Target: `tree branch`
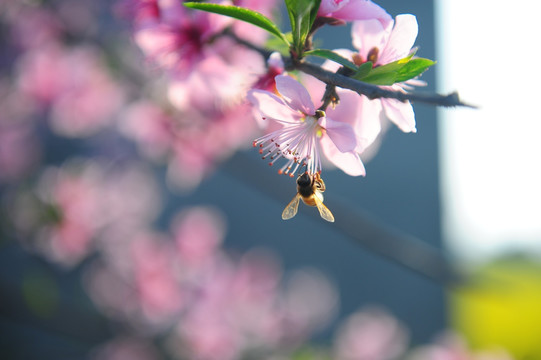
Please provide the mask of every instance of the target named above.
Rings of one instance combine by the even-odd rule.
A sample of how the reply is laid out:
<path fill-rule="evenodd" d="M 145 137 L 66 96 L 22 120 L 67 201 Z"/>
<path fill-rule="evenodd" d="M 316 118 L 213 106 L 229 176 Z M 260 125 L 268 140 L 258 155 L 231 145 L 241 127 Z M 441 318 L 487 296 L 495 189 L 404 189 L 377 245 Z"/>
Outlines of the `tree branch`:
<path fill-rule="evenodd" d="M 458 93 L 454 92 L 447 95 L 443 95 L 430 93 L 423 93 L 415 92 L 409 93 L 398 91 L 389 90 L 376 85 L 365 83 L 340 74 L 331 72 L 324 69 L 317 65 L 306 62 L 299 62 L 291 65 L 291 68 L 296 69 L 313 76 L 327 84 L 355 91 L 360 95 L 364 95 L 371 99 L 384 98 L 396 99 L 402 101 L 415 101 L 437 106 L 450 107 L 460 106 L 474 108 L 475 106 L 462 102 L 459 98 Z"/>
<path fill-rule="evenodd" d="M 325 202 L 330 208 L 337 219 L 332 228 L 339 233 L 370 251 L 383 257 L 439 284 L 451 286 L 459 284 L 467 280 L 455 267 L 449 256 L 443 251 L 413 236 L 407 235 L 373 219 L 368 215 L 343 199 L 327 197 Z M 293 190 L 294 186 L 288 177 L 280 176 L 274 177 L 270 181 L 268 175 L 264 169 L 265 165 L 254 161 L 244 153 L 238 153 L 222 167 L 225 172 L 282 204 L 287 204 L 291 199 L 290 194 L 284 193 L 283 189 L 289 187 Z M 316 221 L 326 226 L 330 224 L 322 221 L 317 211 L 309 211 L 302 214 L 311 217 Z"/>
<path fill-rule="evenodd" d="M 414 92 L 407 92 L 390 90 L 382 87 L 357 80 L 344 75 L 339 71 L 335 73 L 326 70 L 319 66 L 302 60 L 296 61 L 290 57 L 286 57 L 282 55 L 285 67 L 288 71 L 297 70 L 313 76 L 328 85 L 348 89 L 354 91 L 360 95 L 366 96 L 370 99 L 387 98 L 396 99 L 400 101 L 411 101 L 423 103 L 436 106 L 449 107 L 455 107 L 459 106 L 463 107 L 476 108 L 476 106 L 466 103 L 460 100 L 457 91 L 446 95 L 434 93 Z M 240 44 L 259 53 L 266 59 L 272 54 L 272 51 L 265 49 L 240 38 L 231 31 L 228 30 L 223 33 L 230 37 Z"/>

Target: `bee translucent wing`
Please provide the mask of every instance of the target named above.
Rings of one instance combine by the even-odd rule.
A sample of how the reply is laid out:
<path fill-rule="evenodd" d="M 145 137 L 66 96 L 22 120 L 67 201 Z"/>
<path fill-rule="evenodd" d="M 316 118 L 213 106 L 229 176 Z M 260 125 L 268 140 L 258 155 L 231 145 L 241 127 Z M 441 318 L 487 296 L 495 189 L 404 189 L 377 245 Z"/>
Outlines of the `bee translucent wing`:
<path fill-rule="evenodd" d="M 282 214 L 282 218 L 283 220 L 287 220 L 293 218 L 297 213 L 300 199 L 300 195 L 298 193 L 293 199 L 286 207 L 283 211 Z"/>
<path fill-rule="evenodd" d="M 334 217 L 330 210 L 316 197 L 315 199 L 315 203 L 319 211 L 321 217 L 325 220 L 330 222 L 334 222 Z"/>

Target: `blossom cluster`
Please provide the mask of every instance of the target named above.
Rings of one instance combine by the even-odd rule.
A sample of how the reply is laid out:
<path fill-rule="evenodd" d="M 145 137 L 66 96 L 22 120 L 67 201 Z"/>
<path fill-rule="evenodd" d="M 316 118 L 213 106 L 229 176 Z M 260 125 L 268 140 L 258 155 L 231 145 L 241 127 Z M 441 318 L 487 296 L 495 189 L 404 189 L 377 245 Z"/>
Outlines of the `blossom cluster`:
<path fill-rule="evenodd" d="M 300 270 L 290 274 L 287 281 L 283 282 L 281 268 L 270 252 L 254 250 L 243 255 L 228 254 L 222 247 L 225 229 L 223 217 L 213 209 L 198 207 L 185 210 L 176 216 L 169 233 L 142 232 L 123 245 L 118 242 L 100 264 L 94 267 L 87 276 L 86 286 L 93 300 L 103 312 L 118 321 L 126 323 L 135 328 L 141 337 L 167 336 L 168 350 L 175 358 L 206 359 L 238 359 L 250 353 L 268 354 L 293 350 L 305 341 L 313 331 L 326 324 L 336 305 L 336 294 L 334 288 L 323 275 L 313 270 Z"/>
<path fill-rule="evenodd" d="M 373 100 L 345 89 L 337 89 L 336 94 L 339 99 L 339 103 L 327 108 L 327 104 L 323 104 L 325 84 L 307 75 L 302 75 L 303 85 L 288 75 L 276 76 L 276 92 L 255 89 L 248 92 L 248 99 L 265 120 L 274 120 L 282 127 L 256 140 L 253 145 L 259 147 L 264 159 L 270 158 L 272 163 L 282 156 L 288 160 L 278 173 L 293 175 L 298 169 L 304 167 L 310 173 L 322 172 L 322 157 L 351 176 L 365 175 L 365 168 L 359 156 L 374 143 L 388 122 L 392 122 L 405 132 L 416 132 L 414 112 L 411 104 L 394 99 L 379 99 Z M 338 11 L 329 15 L 344 20 L 353 20 L 352 31 L 353 47 L 357 50 L 339 49 L 334 51 L 360 65 L 370 61 L 374 67 L 388 64 L 407 57 L 411 53 L 417 34 L 417 23 L 415 16 L 408 14 L 398 15 L 394 21 L 382 8 L 372 9 L 377 6 L 370 2 L 352 2 L 347 3 L 347 11 Z M 414 79 L 394 84 L 387 87 L 399 91 L 406 91 L 413 86 L 424 85 L 421 81 Z M 328 60 L 323 64 L 323 68 L 334 71 L 340 69 L 338 64 Z M 334 2 L 330 2 L 335 6 L 340 6 Z M 322 1 L 322 6 L 328 3 Z"/>
<path fill-rule="evenodd" d="M 268 159 L 271 165 L 281 158 L 287 159 L 279 169 L 279 173 L 293 175 L 301 171 L 322 172 L 322 162 L 328 161 L 352 176 L 366 175 L 360 155 L 373 144 L 389 119 L 405 132 L 416 132 L 414 114 L 411 103 L 391 99 L 371 100 L 364 96 L 355 96 L 348 90 L 338 89 L 336 101 L 330 109 L 321 89 L 326 85 L 305 78 L 306 89 L 285 71 L 281 54 L 265 57 L 253 49 L 265 47 L 266 33 L 252 25 L 212 13 L 189 10 L 179 1 L 153 1 L 125 0 L 119 9 L 131 22 L 134 40 L 152 66 L 158 67 L 167 77 L 165 86 L 169 103 L 188 123 L 174 121 L 147 102 L 136 104 L 125 122 L 127 133 L 135 138 L 147 152 L 174 154 L 170 168 L 172 176 L 185 186 L 191 182 L 195 185 L 212 165 L 213 160 L 244 143 L 257 132 L 254 124 L 262 124 L 267 134 L 254 141 L 264 159 Z M 395 20 L 380 6 L 370 1 L 340 1 L 328 0 L 321 3 L 316 15 L 322 19 L 332 19 L 336 23 L 352 22 L 352 44 L 356 51 L 341 49 L 335 51 L 359 66 L 369 61 L 374 68 L 400 60 L 410 55 L 417 35 L 417 23 L 413 14 L 398 15 Z M 218 5 L 236 5 L 270 16 L 276 4 L 271 1 L 217 1 Z M 390 90 L 404 91 L 422 82 L 410 80 L 389 85 Z M 327 60 L 323 67 L 333 71 L 339 70 L 337 64 Z M 187 168 L 191 174 L 192 179 L 186 179 Z M 269 119 L 276 123 L 269 127 Z M 258 121 L 253 120 L 254 112 Z"/>
<path fill-rule="evenodd" d="M 335 89 L 336 100 L 330 105 L 324 95 L 325 84 L 302 74 L 286 73 L 283 54 L 263 55 L 256 50 L 265 48 L 268 35 L 265 31 L 250 24 L 216 14 L 188 9 L 178 0 L 121 0 L 115 6 L 117 14 L 129 23 L 132 39 L 142 53 L 139 58 L 126 54 L 135 51 L 123 45 L 109 44 L 120 49 L 111 61 L 95 41 L 70 42 L 73 37 L 91 38 L 100 36 L 92 25 L 93 9 L 88 5 L 59 1 L 58 9 L 6 3 L 3 18 L 10 28 L 12 50 L 15 54 L 14 76 L 0 78 L 2 98 L 0 161 L 3 168 L 0 181 L 17 180 L 39 162 L 40 146 L 34 135 L 40 125 L 32 120 L 41 116 L 55 136 L 80 139 L 94 136 L 111 127 L 118 129 L 120 134 L 134 141 L 145 158 L 158 163 L 166 163 L 170 182 L 182 189 L 193 189 L 215 166 L 240 148 L 252 143 L 259 147 L 262 157 L 273 164 L 282 158 L 286 159 L 278 172 L 291 175 L 301 171 L 318 172 L 329 162 L 351 176 L 366 175 L 360 155 L 375 142 L 389 120 L 406 132 L 416 132 L 414 113 L 410 103 L 391 99 L 372 100 L 344 89 Z M 413 15 L 398 15 L 395 20 L 381 7 L 370 1 L 341 1 L 327 0 L 322 2 L 316 16 L 321 19 L 332 19 L 336 23 L 352 22 L 352 44 L 355 50 L 339 49 L 334 51 L 358 66 L 370 61 L 374 69 L 409 56 L 417 34 L 417 23 Z M 272 18 L 275 1 L 221 0 L 214 3 L 244 7 Z M 422 83 L 416 79 L 387 86 L 395 91 L 404 91 Z M 322 67 L 337 72 L 339 64 L 328 60 Z M 109 65 L 113 60 L 122 64 L 124 72 L 113 71 Z M 84 21 L 76 22 L 72 19 L 86 13 Z M 252 141 L 262 131 L 267 133 Z"/>
<path fill-rule="evenodd" d="M 181 1 L 158 1 L 124 0 L 118 6 L 119 13 L 130 22 L 133 39 L 141 51 L 149 68 L 164 75 L 165 79 L 161 85 L 165 99 L 150 99 L 145 95 L 128 106 L 121 121 L 122 132 L 128 137 L 136 141 L 143 153 L 154 159 L 167 161 L 170 181 L 182 189 L 192 189 L 213 169 L 216 163 L 225 159 L 240 147 L 246 146 L 257 133 L 257 127 L 249 105 L 243 101 L 245 94 L 258 79 L 266 73 L 265 62 L 256 52 L 238 44 L 232 36 L 240 36 L 256 45 L 262 45 L 267 37 L 266 33 L 241 22 L 234 22 L 222 16 L 190 10 L 184 7 Z M 276 1 L 235 1 L 236 6 L 244 6 L 270 16 Z M 224 36 L 227 31 L 231 36 Z"/>

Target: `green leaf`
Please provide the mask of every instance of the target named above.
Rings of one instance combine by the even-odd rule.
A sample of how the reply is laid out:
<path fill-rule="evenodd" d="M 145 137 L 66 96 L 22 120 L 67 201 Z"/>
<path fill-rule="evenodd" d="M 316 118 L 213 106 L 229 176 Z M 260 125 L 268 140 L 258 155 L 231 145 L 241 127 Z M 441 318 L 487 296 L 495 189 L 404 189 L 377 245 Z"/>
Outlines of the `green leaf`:
<path fill-rule="evenodd" d="M 309 51 L 305 52 L 304 55 L 309 56 L 315 56 L 331 60 L 344 66 L 354 71 L 357 71 L 357 67 L 354 63 L 338 54 L 330 50 L 324 49 L 316 49 Z"/>
<path fill-rule="evenodd" d="M 394 84 L 396 79 L 398 70 L 403 66 L 403 64 L 399 64 L 397 60 L 396 62 L 391 63 L 373 68 L 364 76 L 355 78 L 364 82 L 370 83 L 376 85 L 390 85 Z"/>
<path fill-rule="evenodd" d="M 435 64 L 432 60 L 421 58 L 412 59 L 413 54 L 410 55 L 402 59 L 374 68 L 368 74 L 359 74 L 360 70 L 356 75 L 352 76 L 358 80 L 376 85 L 392 85 L 395 83 L 403 82 L 418 76 L 422 73 L 429 67 Z"/>
<path fill-rule="evenodd" d="M 196 9 L 227 16 L 250 23 L 263 29 L 276 36 L 289 46 L 289 43 L 286 37 L 280 30 L 274 22 L 262 14 L 248 9 L 236 6 L 222 5 L 209 3 L 187 2 L 183 5 L 192 9 Z"/>
<path fill-rule="evenodd" d="M 289 49 L 290 51 L 289 45 L 284 43 L 281 39 L 278 38 L 273 36 L 274 37 L 269 37 L 265 43 L 265 48 L 270 49 L 272 49 L 272 51 L 276 51 L 285 56 L 289 56 Z M 286 33 L 285 35 L 289 42 L 290 43 L 292 42 L 292 38 L 291 33 Z"/>
<path fill-rule="evenodd" d="M 370 72 L 372 70 L 373 64 L 371 61 L 368 61 L 359 66 L 357 71 L 352 77 L 359 80 L 367 76 Z"/>
<path fill-rule="evenodd" d="M 430 67 L 436 63 L 430 59 L 420 58 L 416 58 L 409 61 L 399 70 L 397 75 L 396 82 L 403 82 L 411 79 L 416 77 L 420 75 Z"/>
<path fill-rule="evenodd" d="M 310 10 L 309 29 L 310 30 L 317 16 L 317 12 L 318 12 L 320 6 L 321 0 L 312 0 L 312 5 Z"/>
<path fill-rule="evenodd" d="M 360 79 L 361 81 L 372 84 L 377 85 L 386 86 L 395 84 L 397 75 L 396 72 L 384 72 L 382 73 L 374 74 L 370 73 L 367 77 Z"/>
<path fill-rule="evenodd" d="M 302 54 L 306 40 L 317 14 L 321 0 L 285 0 L 286 6 L 290 20 L 293 37 L 293 46 L 298 56 L 302 56 Z"/>

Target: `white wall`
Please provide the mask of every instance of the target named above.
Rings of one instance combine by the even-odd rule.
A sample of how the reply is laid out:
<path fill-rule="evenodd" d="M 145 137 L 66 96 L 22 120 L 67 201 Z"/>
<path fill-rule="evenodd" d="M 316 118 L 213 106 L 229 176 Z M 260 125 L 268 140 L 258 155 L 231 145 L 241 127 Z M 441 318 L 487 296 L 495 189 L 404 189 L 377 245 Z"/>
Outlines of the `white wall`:
<path fill-rule="evenodd" d="M 443 222 L 444 238 L 450 250 L 464 260 L 482 259 L 506 249 L 520 249 L 541 253 L 541 45 L 541 20 L 539 16 L 540 5 L 536 1 L 517 0 L 512 2 L 497 0 L 436 0 L 437 48 L 439 92 L 459 91 L 462 99 L 480 106 L 479 110 L 459 109 L 441 109 L 440 114 L 440 127 Z"/>

